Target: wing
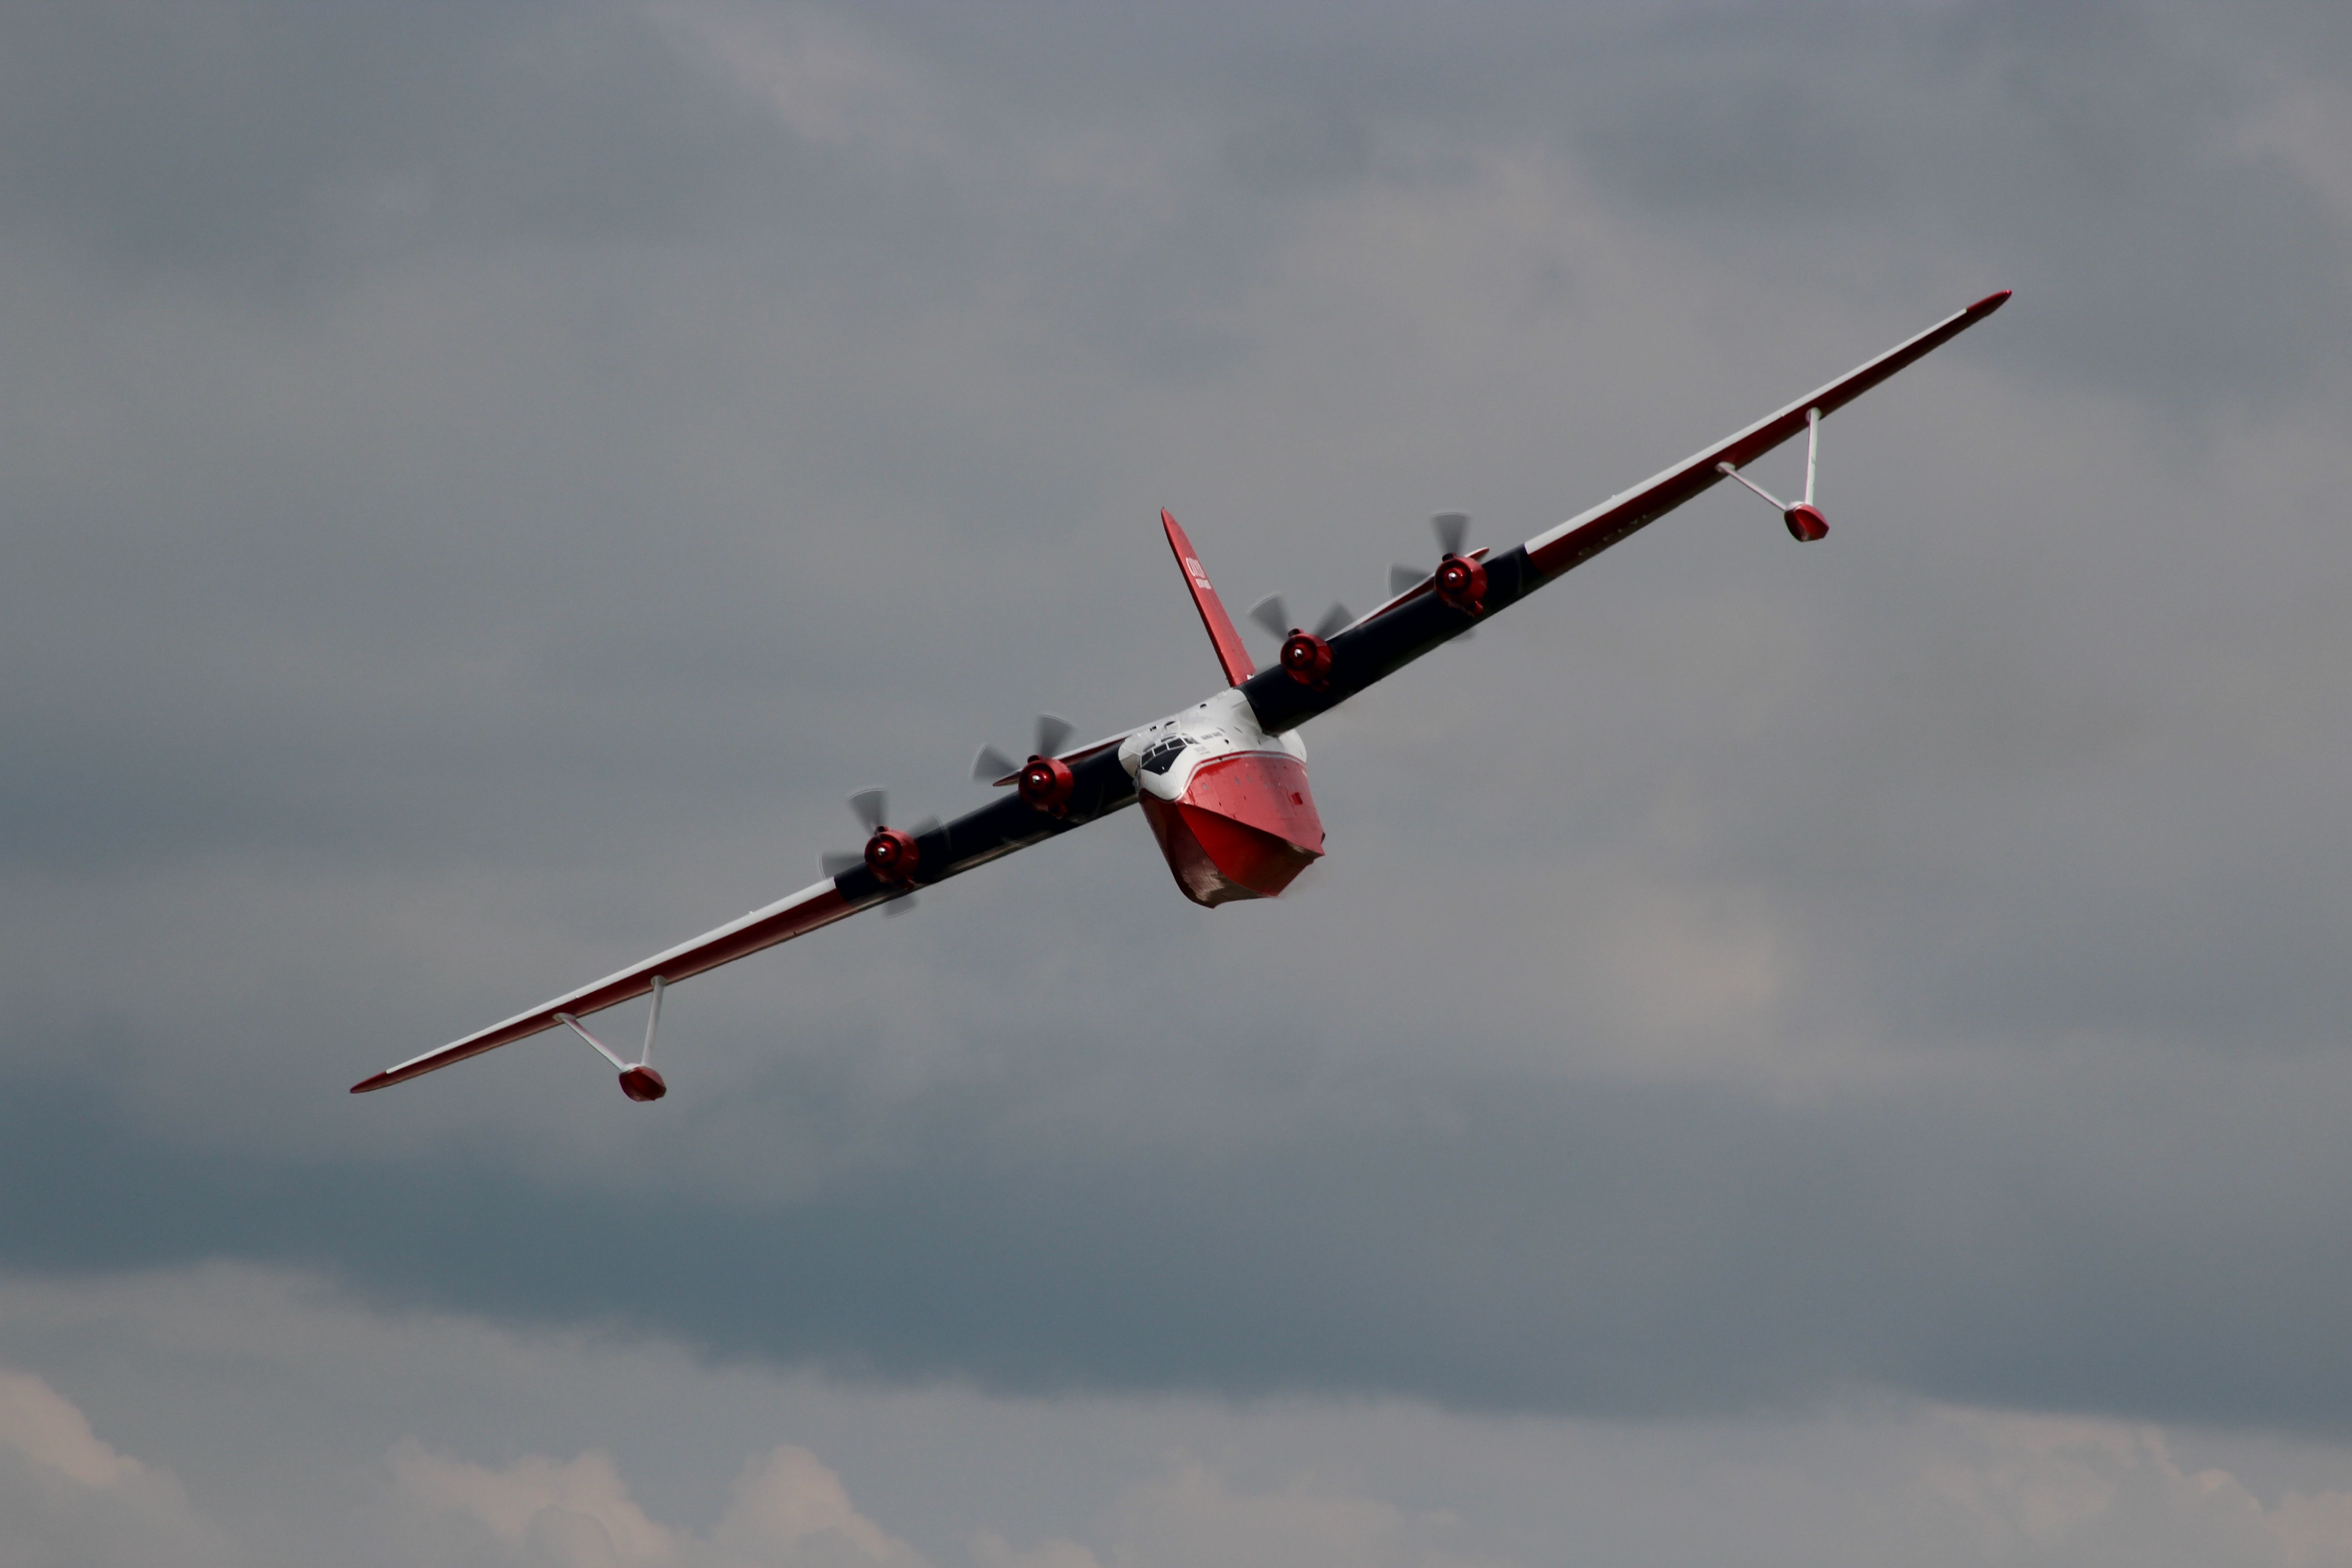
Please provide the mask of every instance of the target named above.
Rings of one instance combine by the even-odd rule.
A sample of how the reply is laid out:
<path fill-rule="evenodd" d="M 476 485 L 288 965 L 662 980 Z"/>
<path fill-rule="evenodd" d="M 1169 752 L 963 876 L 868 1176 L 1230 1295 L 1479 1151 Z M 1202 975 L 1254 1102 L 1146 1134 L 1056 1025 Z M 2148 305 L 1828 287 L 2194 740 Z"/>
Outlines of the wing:
<path fill-rule="evenodd" d="M 881 900 L 853 902 L 834 880 L 824 881 L 610 976 L 498 1025 L 378 1073 L 352 1086 L 352 1093 L 363 1093 L 391 1086 L 559 1026 L 558 1014 L 588 1015 L 648 994 L 656 976 L 668 984 L 828 925 Z"/>
<path fill-rule="evenodd" d="M 1426 578 L 1329 638 L 1333 664 L 1318 684 L 1303 685 L 1278 667 L 1256 673 L 1241 686 L 1260 723 L 1269 733 L 1282 733 L 1334 707 L 1462 633 L 1475 621 L 1497 613 L 1725 479 L 1717 463 L 1741 468 L 1806 429 L 1810 409 L 1828 415 L 1992 313 L 2011 297 L 2005 289 L 1969 307 L 1803 398 L 1704 449 L 1646 482 L 1499 554 L 1474 552 L 1487 577 L 1481 606 L 1475 614 L 1444 601 Z"/>
<path fill-rule="evenodd" d="M 1065 755 L 1073 771 L 1073 790 L 1060 815 L 1040 810 L 1010 795 L 956 819 L 916 833 L 915 869 L 909 882 L 885 882 L 861 862 L 851 869 L 541 1006 L 374 1075 L 352 1086 L 352 1093 L 368 1092 L 399 1083 L 560 1026 L 559 1013 L 583 1016 L 647 994 L 656 978 L 669 984 L 782 942 L 950 878 L 1134 804 L 1137 790 L 1116 753 L 1123 734 Z"/>
<path fill-rule="evenodd" d="M 1558 576 L 1722 480 L 1718 462 L 1740 468 L 1806 429 L 1808 410 L 1818 408 L 1824 417 L 2000 309 L 2011 295 L 2004 290 L 1984 299 L 1813 393 L 1627 491 L 1527 542 L 1524 547 L 1529 566 L 1541 580 Z"/>

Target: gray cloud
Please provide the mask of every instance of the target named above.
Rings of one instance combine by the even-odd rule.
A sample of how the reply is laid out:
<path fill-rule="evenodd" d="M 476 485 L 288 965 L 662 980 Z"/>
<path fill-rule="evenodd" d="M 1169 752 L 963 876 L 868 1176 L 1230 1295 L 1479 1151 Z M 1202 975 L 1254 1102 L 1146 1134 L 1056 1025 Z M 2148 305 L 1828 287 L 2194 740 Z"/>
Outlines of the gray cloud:
<path fill-rule="evenodd" d="M 708 1352 L 1003 1387 L 1396 1394 L 1472 1408 L 1655 1415 L 1789 1405 L 1860 1382 L 1970 1401 L 2341 1430 L 2352 1404 L 2333 1354 L 2343 894 L 2337 437 L 2345 242 L 2324 155 L 2349 128 L 2329 13 L 2273 9 L 2219 37 L 2185 8 L 1495 12 L 1440 29 L 1420 12 L 1139 20 L 919 9 L 87 10 L 12 17 L 0 134 L 0 471 L 7 472 L 0 850 L 19 1096 L 1 1159 L 43 1201 L 0 1218 L 10 1267 L 81 1272 L 223 1256 L 324 1268 L 382 1298 L 674 1334 Z M 1364 595 L 1439 505 L 1469 505 L 1487 542 L 1521 538 L 1998 283 L 2017 304 L 1830 428 L 1831 544 L 1798 556 L 1758 507 L 1714 497 L 1309 733 L 1338 855 L 1296 907 L 1201 914 L 1180 901 L 1132 820 L 990 868 L 907 921 L 853 925 L 680 993 L 677 1096 L 649 1117 L 546 1040 L 398 1094 L 349 1100 L 350 1079 L 800 885 L 851 832 L 841 795 L 883 778 L 918 812 L 975 800 L 963 763 L 1048 706 L 1099 731 L 1196 698 L 1213 668 L 1150 527 L 1158 503 L 1184 514 L 1232 597 Z"/>

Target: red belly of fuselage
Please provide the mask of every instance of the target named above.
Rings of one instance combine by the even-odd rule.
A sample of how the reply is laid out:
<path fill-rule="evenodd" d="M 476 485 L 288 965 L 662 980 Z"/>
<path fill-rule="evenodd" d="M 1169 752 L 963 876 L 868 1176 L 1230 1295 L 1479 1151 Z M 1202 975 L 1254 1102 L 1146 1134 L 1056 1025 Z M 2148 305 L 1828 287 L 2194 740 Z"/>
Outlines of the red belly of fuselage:
<path fill-rule="evenodd" d="M 1323 852 L 1324 832 L 1309 793 L 1304 763 L 1284 752 L 1253 752 L 1217 757 L 1199 765 L 1178 799 L 1167 802 L 1146 791 L 1139 803 L 1181 889 L 1194 901 L 1209 907 L 1236 900 L 1276 896 Z"/>

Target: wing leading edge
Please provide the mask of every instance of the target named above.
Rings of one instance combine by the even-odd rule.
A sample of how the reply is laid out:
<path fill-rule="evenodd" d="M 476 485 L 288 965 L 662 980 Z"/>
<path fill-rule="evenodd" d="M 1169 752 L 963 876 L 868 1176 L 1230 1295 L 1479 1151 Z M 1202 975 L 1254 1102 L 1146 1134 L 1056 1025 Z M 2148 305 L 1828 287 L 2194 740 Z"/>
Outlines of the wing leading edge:
<path fill-rule="evenodd" d="M 394 1085 L 561 1026 L 564 1013 L 582 1017 L 647 994 L 658 977 L 666 985 L 710 970 L 940 882 L 1135 804 L 1136 787 L 1117 756 L 1127 731 L 1063 756 L 1072 773 L 1070 793 L 1056 810 L 1039 809 L 1011 794 L 955 819 L 917 832 L 912 870 L 897 882 L 885 882 L 865 863 L 541 1006 L 363 1079 L 351 1089 L 360 1094 Z"/>
<path fill-rule="evenodd" d="M 1724 479 L 1718 463 L 1743 468 L 1805 430 L 1812 408 L 1826 416 L 1997 310 L 2011 296 L 2005 289 L 1969 306 L 1801 399 L 1708 447 L 1681 463 L 1516 547 L 1480 559 L 1486 583 L 1478 606 L 1468 609 L 1445 601 L 1424 582 L 1328 640 L 1332 662 L 1318 682 L 1304 685 L 1277 666 L 1252 676 L 1241 687 L 1265 731 L 1278 734 L 1317 717 L 1520 600 Z"/>
<path fill-rule="evenodd" d="M 1975 303 L 1823 387 L 1650 479 L 1525 542 L 1528 564 L 1545 580 L 1560 574 L 1723 480 L 1718 463 L 1742 468 L 1806 429 L 1810 409 L 1818 408 L 1824 417 L 2000 309 L 2011 296 L 2006 289 Z"/>
<path fill-rule="evenodd" d="M 839 921 L 880 900 L 851 900 L 834 880 L 815 885 L 644 962 L 515 1017 L 376 1074 L 352 1086 L 352 1093 L 369 1092 L 413 1079 L 559 1026 L 559 1014 L 589 1015 L 649 994 L 656 977 L 669 984 Z"/>

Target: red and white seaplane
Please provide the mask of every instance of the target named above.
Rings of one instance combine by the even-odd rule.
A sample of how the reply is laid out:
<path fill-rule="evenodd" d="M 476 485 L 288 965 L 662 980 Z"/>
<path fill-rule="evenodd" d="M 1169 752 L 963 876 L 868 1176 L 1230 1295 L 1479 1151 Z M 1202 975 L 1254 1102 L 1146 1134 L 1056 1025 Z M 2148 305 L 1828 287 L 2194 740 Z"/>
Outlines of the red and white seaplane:
<path fill-rule="evenodd" d="M 360 1081 L 352 1093 L 381 1089 L 561 1026 L 574 1031 L 618 1070 L 621 1089 L 633 1101 L 662 1099 L 667 1085 L 650 1062 L 664 987 L 877 906 L 906 909 L 916 890 L 1138 804 L 1185 896 L 1204 906 L 1276 896 L 1324 851 L 1325 834 L 1310 794 L 1299 727 L 1728 478 L 1773 506 L 1794 539 L 1818 542 L 1828 527 L 1813 499 L 1820 423 L 1829 415 L 1998 310 L 2011 297 L 2006 289 L 1982 300 L 1820 389 L 1649 479 L 1501 554 L 1466 549 L 1467 518 L 1454 512 L 1434 519 L 1442 554 L 1433 569 L 1393 568 L 1391 600 L 1360 618 L 1337 606 L 1312 630 L 1299 628 L 1274 598 L 1252 612 L 1283 643 L 1276 668 L 1257 670 L 1182 528 L 1164 510 L 1160 519 L 1229 684 L 1192 709 L 1068 751 L 1069 725 L 1050 716 L 1040 719 L 1034 751 L 1023 763 L 983 747 L 974 774 L 1012 793 L 952 821 L 891 826 L 881 790 L 851 797 L 869 834 L 861 856 L 824 858 L 824 880 L 614 974 Z M 1740 470 L 1802 432 L 1808 438 L 1804 497 L 1791 504 L 1774 498 Z M 590 1032 L 582 1018 L 650 994 L 645 1045 L 631 1062 Z"/>

